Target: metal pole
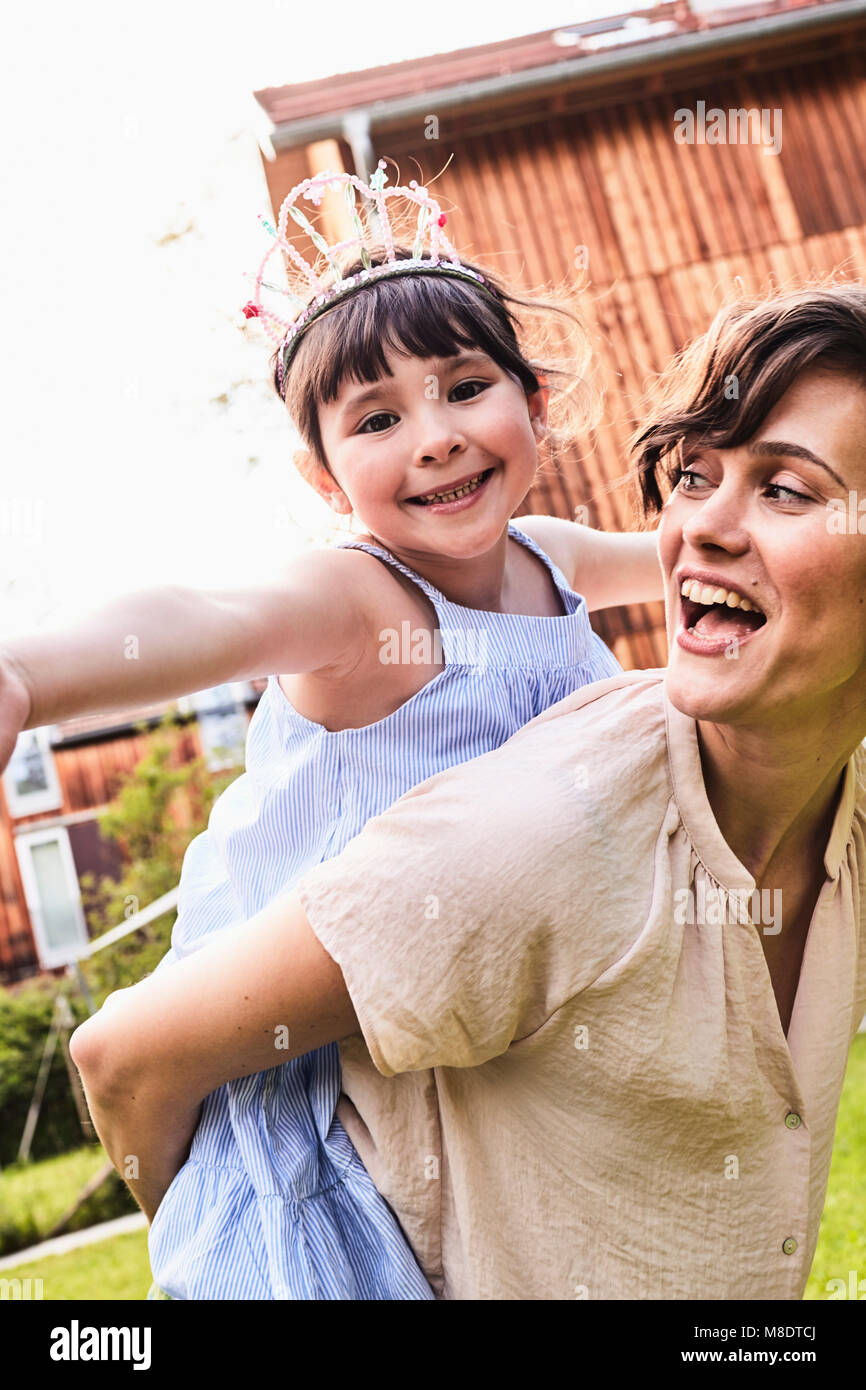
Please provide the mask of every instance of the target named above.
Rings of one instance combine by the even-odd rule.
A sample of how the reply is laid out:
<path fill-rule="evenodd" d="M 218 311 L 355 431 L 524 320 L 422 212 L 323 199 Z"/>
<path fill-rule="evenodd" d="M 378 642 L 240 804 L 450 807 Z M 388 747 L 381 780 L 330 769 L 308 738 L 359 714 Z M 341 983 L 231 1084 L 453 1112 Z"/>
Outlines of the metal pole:
<path fill-rule="evenodd" d="M 18 1153 L 18 1163 L 28 1162 L 30 1154 L 30 1148 L 38 1117 L 59 1032 L 59 1022 L 58 1001 L 55 999 L 55 1010 L 44 1048 L 38 1075 Z"/>

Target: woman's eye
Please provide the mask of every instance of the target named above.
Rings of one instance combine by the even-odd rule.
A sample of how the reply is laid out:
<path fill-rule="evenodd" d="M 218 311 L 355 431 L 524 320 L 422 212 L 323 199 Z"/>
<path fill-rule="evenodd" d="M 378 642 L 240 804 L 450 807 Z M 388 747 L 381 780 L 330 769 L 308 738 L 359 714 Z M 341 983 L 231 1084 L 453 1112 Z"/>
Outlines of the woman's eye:
<path fill-rule="evenodd" d="M 372 426 L 376 426 L 376 422 L 392 420 L 396 420 L 397 417 L 390 412 L 381 412 L 367 418 L 359 428 L 358 432 L 381 432 L 390 427 L 387 423 L 381 427 L 367 428 Z"/>
<path fill-rule="evenodd" d="M 767 491 L 776 495 L 775 500 L 788 501 L 792 499 L 795 501 L 804 502 L 812 500 L 805 494 L 793 489 L 780 484 L 771 484 L 767 486 Z"/>
<path fill-rule="evenodd" d="M 685 492 L 694 490 L 691 484 L 707 480 L 696 471 L 687 467 L 680 467 L 675 470 L 674 479 L 674 486 Z"/>

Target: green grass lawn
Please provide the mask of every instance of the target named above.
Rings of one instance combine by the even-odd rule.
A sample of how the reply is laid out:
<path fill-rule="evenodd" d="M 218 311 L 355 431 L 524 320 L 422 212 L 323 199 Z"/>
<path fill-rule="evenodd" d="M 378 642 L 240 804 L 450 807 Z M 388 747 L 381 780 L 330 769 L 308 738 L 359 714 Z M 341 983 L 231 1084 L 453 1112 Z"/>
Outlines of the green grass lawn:
<path fill-rule="evenodd" d="M 829 1295 L 826 1286 L 829 1279 L 843 1279 L 847 1285 L 850 1271 L 857 1271 L 857 1280 L 866 1280 L 866 1034 L 859 1034 L 852 1045 L 839 1110 L 827 1195 L 815 1257 L 805 1295 L 805 1299 L 827 1299 Z"/>
<path fill-rule="evenodd" d="M 815 1258 L 804 1298 L 818 1301 L 828 1297 L 827 1282 L 834 1277 L 848 1282 L 849 1271 L 856 1271 L 858 1280 L 866 1279 L 866 1035 L 859 1035 L 852 1046 L 840 1105 L 828 1191 Z M 147 1253 L 147 1231 L 141 1230 L 0 1272 L 0 1277 L 42 1278 L 45 1300 L 112 1299 L 134 1300 L 146 1298 L 151 1279 Z M 68 1187 L 81 1186 L 102 1160 L 102 1151 L 90 1148 L 22 1170 L 6 1170 L 0 1177 L 0 1198 L 26 1200 L 42 1220 L 56 1219 L 68 1198 Z M 62 1199 L 53 1186 L 61 1173 L 66 1177 Z"/>
<path fill-rule="evenodd" d="M 0 1278 L 41 1279 L 43 1298 L 49 1300 L 144 1300 L 152 1281 L 147 1250 L 147 1230 L 143 1229 L 110 1238 L 60 1255 L 45 1257 L 0 1272 Z"/>
<path fill-rule="evenodd" d="M 0 1255 L 10 1254 L 43 1240 L 71 1207 L 87 1183 L 106 1162 L 105 1152 L 99 1144 L 88 1144 L 62 1155 L 32 1163 L 9 1165 L 0 1174 Z M 136 1204 L 118 1177 L 113 1174 L 81 1207 L 66 1229 L 72 1231 L 137 1210 Z"/>

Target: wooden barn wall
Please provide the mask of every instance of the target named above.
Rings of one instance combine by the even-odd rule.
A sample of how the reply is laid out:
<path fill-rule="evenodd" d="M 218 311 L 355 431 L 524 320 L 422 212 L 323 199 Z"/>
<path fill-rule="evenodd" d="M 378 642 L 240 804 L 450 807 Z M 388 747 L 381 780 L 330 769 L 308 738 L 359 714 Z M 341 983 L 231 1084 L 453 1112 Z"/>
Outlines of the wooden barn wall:
<path fill-rule="evenodd" d="M 772 52 L 721 61 L 685 76 L 663 72 L 626 78 L 615 90 L 534 95 L 519 107 L 440 113 L 438 139 L 426 139 L 429 120 L 417 118 L 412 127 L 374 132 L 377 153 L 397 160 L 401 181 L 426 181 L 450 216 L 448 230 L 461 253 L 484 262 L 527 289 L 546 283 L 578 285 L 577 248 L 585 247 L 588 271 L 581 312 L 593 338 L 598 377 L 607 397 L 601 426 L 578 440 L 576 449 L 543 470 L 523 510 L 569 516 L 587 506 L 592 524 L 611 529 L 636 525 L 623 477 L 628 467 L 628 443 L 647 380 L 692 336 L 703 329 L 738 278 L 747 292 L 792 283 L 839 268 L 852 275 L 866 274 L 866 29 Z M 782 109 L 782 154 L 765 154 L 760 145 L 678 145 L 673 138 L 675 110 L 694 109 L 700 99 L 709 107 Z M 594 621 L 625 667 L 663 665 L 666 658 L 662 605 L 657 604 L 594 615 Z M 268 167 L 275 208 L 298 176 L 297 151 Z"/>
<path fill-rule="evenodd" d="M 121 776 L 132 771 L 149 750 L 152 734 L 131 732 L 106 741 L 53 749 L 63 804 L 52 812 L 11 819 L 3 792 L 0 787 L 0 982 L 12 979 L 39 967 L 15 847 L 15 831 L 38 829 L 59 817 L 90 811 L 94 817 L 108 806 L 118 791 Z M 202 754 L 196 724 L 183 726 L 178 754 L 184 762 Z"/>

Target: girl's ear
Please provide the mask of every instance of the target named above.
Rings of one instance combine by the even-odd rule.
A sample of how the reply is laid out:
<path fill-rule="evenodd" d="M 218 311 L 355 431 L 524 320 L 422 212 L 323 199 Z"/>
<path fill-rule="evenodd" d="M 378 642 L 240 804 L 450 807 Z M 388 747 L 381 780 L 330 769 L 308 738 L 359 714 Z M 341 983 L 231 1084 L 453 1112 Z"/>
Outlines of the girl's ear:
<path fill-rule="evenodd" d="M 303 478 L 323 499 L 334 510 L 341 514 L 350 514 L 352 510 L 351 502 L 339 486 L 333 476 L 312 451 L 306 448 L 300 448 L 293 454 L 293 462 Z"/>

